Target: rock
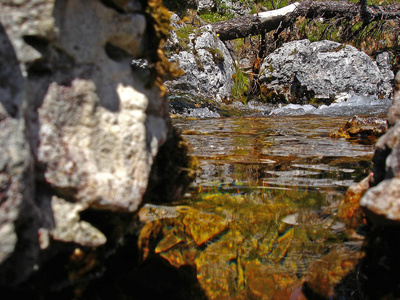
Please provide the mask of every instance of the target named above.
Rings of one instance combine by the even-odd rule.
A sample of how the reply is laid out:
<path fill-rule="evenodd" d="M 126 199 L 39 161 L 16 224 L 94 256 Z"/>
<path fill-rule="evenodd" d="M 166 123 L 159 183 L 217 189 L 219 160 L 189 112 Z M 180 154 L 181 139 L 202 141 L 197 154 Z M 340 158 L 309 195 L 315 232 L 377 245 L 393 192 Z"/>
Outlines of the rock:
<path fill-rule="evenodd" d="M 366 244 L 364 242 L 365 256 L 360 263 L 361 267 L 358 271 L 361 277 L 365 278 L 360 287 L 365 293 L 375 299 L 389 298 L 398 293 L 399 289 L 397 276 L 398 270 L 400 245 L 399 241 L 400 211 L 400 122 L 398 122 L 399 111 L 398 100 L 400 96 L 400 72 L 397 72 L 393 104 L 388 115 L 390 129 L 376 142 L 372 173 L 358 186 L 363 187 L 356 197 L 362 196 L 359 204 L 367 219 L 367 228 L 363 231 L 366 235 Z M 347 211 L 342 210 L 342 213 L 351 214 L 356 205 L 344 207 Z M 359 188 L 351 187 L 354 191 Z"/>
<path fill-rule="evenodd" d="M 377 142 L 375 146 L 375 151 L 373 159 L 374 166 L 370 180 L 370 188 L 360 200 L 360 205 L 365 211 L 372 222 L 376 225 L 383 226 L 396 224 L 400 226 L 400 191 L 399 187 L 400 177 L 400 122 L 396 122 L 399 111 L 398 101 L 400 94 L 400 84 L 399 86 L 400 71 L 396 76 L 396 81 L 393 105 L 390 110 L 389 115 L 389 123 L 394 124 Z"/>
<path fill-rule="evenodd" d="M 331 138 L 336 138 L 343 137 L 347 139 L 356 139 L 364 141 L 374 141 L 386 132 L 388 128 L 388 124 L 386 120 L 376 117 L 366 117 L 362 118 L 357 116 L 354 116 L 342 127 L 337 131 L 330 135 Z"/>
<path fill-rule="evenodd" d="M 187 27 L 182 27 L 176 31 L 176 36 L 175 40 L 169 43 L 168 54 L 170 60 L 179 64 L 179 67 L 183 69 L 184 75 L 165 83 L 170 93 L 189 92 L 201 96 L 219 101 L 230 98 L 231 89 L 233 82 L 232 77 L 235 72 L 233 61 L 227 49 L 221 40 L 217 36 L 210 25 L 206 25 L 199 29 Z"/>
<path fill-rule="evenodd" d="M 14 48 L 1 22 L 0 23 L 0 147 L 1 151 L 0 160 L 0 279 L 0 285 L 5 281 L 13 282 L 17 279 L 25 279 L 33 269 L 39 254 L 39 245 L 37 239 L 37 231 L 39 227 L 37 220 L 39 213 L 34 202 L 34 187 L 33 160 L 28 143 L 25 137 L 26 124 L 21 111 L 21 107 L 24 96 L 24 80 Z M 25 228 L 24 232 L 20 232 L 18 228 Z M 0 5 L 0 13 L 3 9 Z"/>
<path fill-rule="evenodd" d="M 249 13 L 251 10 L 249 3 L 231 0 L 224 0 L 220 1 L 216 0 L 199 0 L 198 3 L 197 11 L 199 12 L 203 12 L 215 10 L 215 9 L 219 12 L 224 15 L 228 15 L 230 14 L 234 16 L 238 16 L 243 15 Z"/>
<path fill-rule="evenodd" d="M 373 220 L 374 224 L 379 226 L 400 224 L 400 188 L 399 190 L 400 182 L 400 178 L 396 178 L 388 179 L 382 181 L 376 186 L 369 189 L 361 200 L 360 204 L 363 208 L 369 218 L 369 219 Z"/>
<path fill-rule="evenodd" d="M 28 280 L 44 280 L 41 284 L 44 290 L 51 289 L 50 282 L 59 287 L 61 281 L 63 286 L 73 285 L 75 281 L 93 268 L 81 266 L 85 272 L 55 276 L 51 273 L 43 275 L 42 267 L 58 270 L 68 269 L 76 247 L 90 249 L 100 261 L 122 245 L 123 237 L 132 231 L 132 216 L 142 204 L 143 198 L 152 199 L 148 193 L 163 175 L 166 170 L 158 165 L 179 168 L 179 175 L 168 179 L 169 197 L 180 197 L 188 181 L 172 187 L 185 173 L 175 161 L 159 161 L 160 150 L 172 135 L 167 102 L 158 72 L 168 65 L 161 65 L 159 43 L 163 33 L 169 29 L 169 21 L 162 23 L 160 15 L 167 10 L 156 0 L 146 2 L 133 0 L 87 1 L 24 0 L 20 1 L 2 1 L 0 5 L 0 145 L 2 152 L 0 159 L 0 279 L 0 290 L 7 288 L 18 290 L 23 281 L 27 281 L 25 288 L 30 289 L 37 284 Z M 164 151 L 169 151 L 167 158 L 173 160 L 174 151 L 179 148 L 180 162 L 185 160 L 184 148 L 175 140 Z M 90 259 L 83 263 L 91 264 Z"/>
<path fill-rule="evenodd" d="M 390 68 L 390 62 L 387 54 L 382 54 L 377 57 L 377 61 L 373 61 L 368 55 L 349 45 L 344 45 L 331 41 L 321 41 L 312 43 L 308 40 L 288 42 L 266 57 L 263 62 L 260 73 L 260 81 L 263 93 L 271 102 L 274 98 L 283 96 L 287 102 L 303 104 L 309 101 L 329 103 L 336 101 L 344 101 L 356 94 L 364 96 L 377 95 L 381 98 L 391 98 L 393 74 Z"/>
<path fill-rule="evenodd" d="M 398 92 L 394 94 L 393 100 L 393 104 L 389 111 L 388 116 L 388 121 L 391 126 L 392 126 L 397 122 L 400 120 L 400 92 Z M 398 72 L 395 79 L 395 90 L 400 91 L 400 73 Z"/>
<path fill-rule="evenodd" d="M 336 238 L 331 231 L 330 227 L 333 221 L 329 222 L 326 217 L 304 209 L 305 202 L 293 203 L 286 192 L 275 190 L 270 196 L 259 202 L 254 201 L 254 196 L 224 193 L 204 193 L 188 206 L 184 205 L 172 206 L 144 206 L 139 213 L 142 221 L 146 222 L 140 234 L 138 244 L 144 259 L 144 265 L 159 255 L 181 271 L 185 267 L 195 267 L 198 283 L 206 295 L 206 299 L 237 299 L 268 298 L 281 290 L 292 289 L 294 285 L 299 286 L 307 275 L 307 270 L 311 263 L 322 258 L 333 245 Z M 298 212 L 297 224 L 285 224 L 280 218 Z M 304 192 L 303 199 L 310 199 L 308 192 Z M 287 299 L 288 297 L 277 296 L 272 299 Z M 338 269 L 343 267 L 338 263 Z M 280 201 L 273 201 L 279 197 Z"/>
<path fill-rule="evenodd" d="M 215 2 L 218 3 L 218 10 L 223 14 L 230 14 L 236 17 L 244 15 L 250 13 L 251 9 L 250 4 L 243 2 L 232 0 L 224 0 Z"/>
<path fill-rule="evenodd" d="M 400 204 L 399 199 L 400 191 L 399 187 L 400 173 L 400 123 L 396 123 L 396 125 L 388 130 L 386 134 L 379 139 L 377 143 L 373 159 L 374 164 L 373 171 L 373 176 L 370 181 L 371 187 L 360 201 L 360 205 L 367 213 L 370 219 L 381 226 L 395 223 L 400 224 Z"/>
<path fill-rule="evenodd" d="M 100 231 L 87 222 L 80 220 L 79 213 L 88 208 L 88 205 L 81 203 L 76 204 L 70 203 L 54 195 L 51 200 L 52 211 L 54 216 L 54 227 L 50 230 L 49 234 L 55 241 L 69 242 L 88 247 L 97 247 L 106 243 L 107 239 Z M 48 244 L 41 243 L 41 248 L 46 249 Z M 42 235 L 45 234 L 45 230 L 41 230 Z"/>
<path fill-rule="evenodd" d="M 213 0 L 199 0 L 198 2 L 197 11 L 200 12 L 208 11 L 212 10 L 215 6 L 215 1 Z"/>

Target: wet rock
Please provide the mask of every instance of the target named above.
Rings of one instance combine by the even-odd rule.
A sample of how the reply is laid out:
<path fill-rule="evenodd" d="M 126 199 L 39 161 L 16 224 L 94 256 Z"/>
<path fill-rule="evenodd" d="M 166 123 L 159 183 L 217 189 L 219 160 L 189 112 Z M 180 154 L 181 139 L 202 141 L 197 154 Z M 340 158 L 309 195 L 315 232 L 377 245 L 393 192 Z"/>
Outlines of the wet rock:
<path fill-rule="evenodd" d="M 375 97 L 365 97 L 357 95 L 353 95 L 347 100 L 343 102 L 335 103 L 328 105 L 323 104 L 317 107 L 315 105 L 307 104 L 302 105 L 300 104 L 296 104 L 280 105 L 269 113 L 270 115 L 285 116 L 305 115 L 309 114 L 314 115 L 339 116 L 347 116 L 362 115 L 379 116 L 387 114 L 392 102 L 390 99 L 382 99 L 380 100 Z"/>
<path fill-rule="evenodd" d="M 226 47 L 213 30 L 209 24 L 200 28 L 181 27 L 172 35 L 173 41 L 169 43 L 169 47 L 167 52 L 170 60 L 179 64 L 179 67 L 183 69 L 185 74 L 171 81 L 166 81 L 166 85 L 170 93 L 189 92 L 201 96 L 219 101 L 230 98 L 231 89 L 233 82 L 232 76 L 235 71 L 232 59 Z"/>
<path fill-rule="evenodd" d="M 331 41 L 321 41 L 312 43 L 308 40 L 288 42 L 265 58 L 261 68 L 260 82 L 265 93 L 283 95 L 288 103 L 304 103 L 308 101 L 330 103 L 334 101 L 341 102 L 356 94 L 364 96 L 377 95 L 381 98 L 390 98 L 392 93 L 393 73 L 390 69 L 390 65 L 386 54 L 381 54 L 375 62 L 366 54 L 349 45 L 344 45 Z"/>
<path fill-rule="evenodd" d="M 348 189 L 345 195 L 345 199 L 340 203 L 338 210 L 338 217 L 346 222 L 347 229 L 351 230 L 354 234 L 355 229 L 363 223 L 364 218 L 364 214 L 360 206 L 360 201 L 368 189 L 369 187 L 369 182 L 370 176 L 366 178 L 360 182 L 348 188 Z"/>
<path fill-rule="evenodd" d="M 368 228 L 366 236 L 367 243 L 365 247 L 366 251 L 366 255 L 359 273 L 366 279 L 363 283 L 363 288 L 370 297 L 376 299 L 391 298 L 399 293 L 399 288 L 397 276 L 399 261 L 399 254 L 400 247 L 399 242 L 400 208 L 400 123 L 398 121 L 399 110 L 398 101 L 400 94 L 400 71 L 396 76 L 396 80 L 393 105 L 389 114 L 389 123 L 392 127 L 377 141 L 373 160 L 374 166 L 368 183 L 369 187 L 360 201 L 360 206 L 363 210 L 368 220 Z"/>
<path fill-rule="evenodd" d="M 185 226 L 187 233 L 191 235 L 196 245 L 202 245 L 203 243 L 220 234 L 227 229 L 228 225 L 227 221 L 223 218 L 217 215 L 194 211 L 193 213 L 190 209 L 186 214 L 182 222 Z"/>
<path fill-rule="evenodd" d="M 386 132 L 388 128 L 388 124 L 386 120 L 376 117 L 371 117 L 363 118 L 356 116 L 354 116 L 342 127 L 337 131 L 331 134 L 330 137 L 335 138 L 344 137 L 342 138 L 350 139 L 367 140 L 374 141 Z"/>
<path fill-rule="evenodd" d="M 310 272 L 307 277 L 306 283 L 303 289 L 307 299 L 313 299 L 324 298 L 322 299 L 334 298 L 340 288 L 340 282 L 349 274 L 353 272 L 358 262 L 362 258 L 363 254 L 359 252 L 358 253 L 345 248 L 339 248 L 339 247 L 331 250 L 326 256 L 312 264 L 310 268 Z M 350 290 L 351 293 L 355 294 L 354 290 Z"/>
<path fill-rule="evenodd" d="M 204 193 L 188 206 L 178 205 L 173 207 L 157 206 L 146 206 L 142 208 L 140 214 L 143 220 L 147 222 L 140 233 L 139 246 L 143 254 L 144 262 L 155 257 L 160 256 L 179 269 L 187 265 L 197 269 L 197 279 L 208 299 L 246 299 L 254 297 L 259 298 L 277 295 L 290 294 L 293 289 L 300 286 L 304 279 L 305 270 L 315 258 L 315 255 L 320 256 L 329 248 L 334 237 L 329 229 L 330 225 L 320 217 L 298 207 L 293 207 L 293 197 L 289 197 L 290 191 L 277 191 L 260 199 L 258 195 L 237 195 Z M 294 226 L 280 221 L 283 217 L 293 213 L 302 214 L 301 222 Z M 305 192 L 301 192 L 306 202 L 312 198 Z M 305 201 L 299 201 L 299 206 L 305 205 Z M 158 220 L 152 216 L 159 216 Z M 177 217 L 170 218 L 171 214 Z M 325 273 L 330 272 L 326 268 Z"/>
<path fill-rule="evenodd" d="M 157 1 L 150 1 L 152 6 L 146 7 L 143 1 L 127 0 L 103 1 L 78 1 L 33 0 L 29 1 L 2 1 L 0 5 L 0 145 L 2 152 L 0 159 L 0 289 L 5 287 L 15 289 L 32 275 L 33 282 L 26 282 L 25 286 L 28 290 L 35 286 L 34 278 L 42 278 L 40 294 L 61 283 L 47 286 L 47 281 L 65 281 L 62 286 L 74 285 L 72 281 L 93 268 L 81 266 L 86 271 L 61 278 L 50 274 L 43 275 L 42 267 L 63 269 L 72 259 L 76 247 L 90 248 L 99 261 L 105 258 L 105 253 L 112 253 L 120 246 L 124 236 L 131 231 L 132 216 L 141 204 L 150 184 L 156 184 L 155 176 L 162 177 L 163 168 L 153 166 L 160 148 L 172 136 L 166 97 L 162 96 L 162 87 L 151 71 L 143 80 L 143 72 L 156 64 L 158 40 L 153 30 L 164 30 L 159 23 L 157 29 L 153 28 L 154 17 L 150 11 Z M 167 196 L 180 196 L 188 182 L 173 189 Z M 187 172 L 183 171 L 169 179 L 168 184 Z M 169 152 L 179 147 L 175 139 L 169 148 Z M 141 62 L 131 67 L 132 60 Z M 181 161 L 186 154 L 180 151 Z M 93 265 L 89 258 L 86 263 Z M 148 49 L 148 45 L 156 46 Z"/>
<path fill-rule="evenodd" d="M 216 118 L 220 117 L 219 113 L 212 111 L 208 108 L 207 107 L 205 108 L 197 108 L 192 110 L 189 115 L 190 117 L 203 118 Z"/>
<path fill-rule="evenodd" d="M 400 124 L 397 120 L 398 108 L 397 101 L 400 95 L 400 77 L 398 72 L 396 79 L 394 98 L 393 104 L 389 114 L 389 122 L 394 124 L 378 141 L 375 147 L 375 151 L 373 159 L 374 164 L 373 171 L 373 175 L 370 180 L 370 188 L 360 202 L 360 204 L 368 214 L 370 219 L 380 225 L 385 225 L 385 220 L 390 224 L 396 223 L 400 225 L 400 216 L 398 207 L 400 204 L 398 195 L 399 191 L 398 182 L 400 175 Z"/>

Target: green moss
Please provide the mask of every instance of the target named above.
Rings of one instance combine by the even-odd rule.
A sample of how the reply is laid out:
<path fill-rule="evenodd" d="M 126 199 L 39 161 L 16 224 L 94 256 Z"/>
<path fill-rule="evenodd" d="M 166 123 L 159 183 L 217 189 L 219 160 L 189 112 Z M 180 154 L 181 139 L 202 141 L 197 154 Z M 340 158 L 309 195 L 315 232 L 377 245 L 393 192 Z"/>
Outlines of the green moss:
<path fill-rule="evenodd" d="M 200 33 L 200 29 L 199 29 L 194 26 L 187 24 L 184 26 L 183 26 L 176 31 L 177 37 L 180 39 L 188 39 L 190 34 L 198 34 Z"/>
<path fill-rule="evenodd" d="M 182 70 L 175 64 L 170 62 L 167 58 L 163 49 L 165 42 L 169 36 L 171 31 L 170 18 L 170 13 L 166 7 L 164 7 L 162 0 L 148 0 L 146 9 L 147 29 L 147 36 L 149 36 L 148 45 L 149 52 L 147 54 L 148 59 L 155 65 L 154 70 L 154 84 L 160 88 L 160 92 L 162 96 L 166 94 L 166 89 L 164 85 L 164 78 L 174 78 L 182 75 Z M 147 87 L 150 88 L 153 83 L 152 83 Z"/>
<path fill-rule="evenodd" d="M 190 34 L 197 34 L 200 32 L 199 29 L 191 25 L 185 25 L 177 30 L 176 32 L 179 42 L 178 49 L 175 50 L 180 51 L 190 51 L 190 45 L 191 41 L 190 38 Z"/>
<path fill-rule="evenodd" d="M 203 13 L 202 13 L 199 15 L 201 19 L 208 23 L 214 23 L 228 20 L 234 17 L 233 14 L 222 14 L 218 12 L 215 12 L 207 11 Z"/>
<path fill-rule="evenodd" d="M 231 89 L 231 99 L 239 101 L 245 104 L 247 103 L 247 95 L 249 83 L 249 79 L 247 74 L 241 69 L 237 66 L 236 67 L 236 71 L 232 78 L 233 78 L 233 85 Z"/>
<path fill-rule="evenodd" d="M 289 55 L 289 56 L 296 55 L 294 54 L 298 53 L 298 50 L 295 48 Z"/>

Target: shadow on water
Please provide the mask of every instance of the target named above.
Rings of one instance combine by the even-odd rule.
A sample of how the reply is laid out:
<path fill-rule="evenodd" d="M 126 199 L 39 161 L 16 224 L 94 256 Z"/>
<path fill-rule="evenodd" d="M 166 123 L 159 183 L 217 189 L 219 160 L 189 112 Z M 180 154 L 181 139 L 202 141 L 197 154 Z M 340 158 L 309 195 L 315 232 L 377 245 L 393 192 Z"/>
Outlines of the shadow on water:
<path fill-rule="evenodd" d="M 303 117 L 277 118 L 227 118 L 194 120 L 177 118 L 173 122 L 189 142 L 199 161 L 198 177 L 181 202 L 170 205 L 145 205 L 140 212 L 140 219 L 144 224 L 139 237 L 140 257 L 144 262 L 155 257 L 162 258 L 175 268 L 189 267 L 194 271 L 200 287 L 208 299 L 316 299 L 333 298 L 356 299 L 361 297 L 354 279 L 357 264 L 362 255 L 360 248 L 362 241 L 346 234 L 344 224 L 336 217 L 337 207 L 348 187 L 366 176 L 369 171 L 373 149 L 372 145 L 356 143 L 343 139 L 331 140 L 328 135 L 345 122 L 345 117 Z"/>

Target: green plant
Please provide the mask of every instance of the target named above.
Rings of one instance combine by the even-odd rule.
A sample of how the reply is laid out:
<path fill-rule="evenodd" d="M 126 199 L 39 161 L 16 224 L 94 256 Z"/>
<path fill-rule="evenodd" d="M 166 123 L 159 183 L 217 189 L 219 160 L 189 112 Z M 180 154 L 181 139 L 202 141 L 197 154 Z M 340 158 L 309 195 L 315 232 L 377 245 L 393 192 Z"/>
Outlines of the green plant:
<path fill-rule="evenodd" d="M 296 55 L 294 54 L 298 53 L 298 51 L 296 47 L 289 55 L 289 56 Z"/>
<path fill-rule="evenodd" d="M 210 23 L 214 23 L 228 20 L 234 17 L 234 15 L 230 13 L 228 14 L 223 14 L 219 12 L 214 12 L 208 11 L 200 14 L 200 18 L 204 20 L 205 22 Z"/>
<path fill-rule="evenodd" d="M 188 25 L 183 26 L 176 31 L 177 37 L 179 41 L 178 51 L 189 51 L 190 49 L 190 42 L 191 42 L 189 37 L 191 33 L 192 34 L 195 33 L 195 34 L 199 32 L 199 29 L 191 25 L 186 24 Z"/>
<path fill-rule="evenodd" d="M 235 74 L 232 76 L 233 80 L 233 85 L 231 89 L 231 96 L 233 100 L 237 100 L 243 102 L 241 103 L 247 104 L 247 94 L 249 83 L 249 79 L 247 74 L 241 69 L 236 65 L 236 67 L 235 65 L 236 70 Z"/>

